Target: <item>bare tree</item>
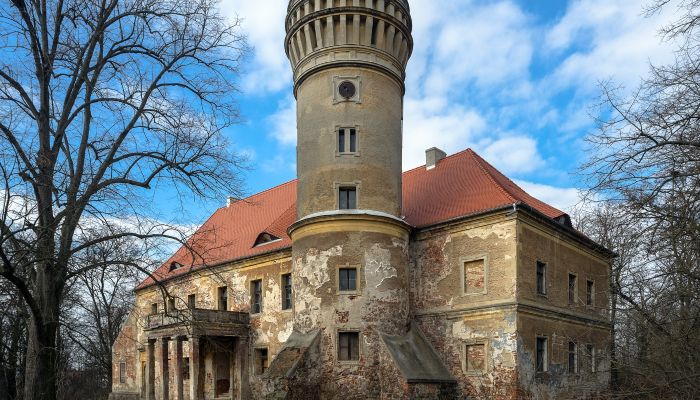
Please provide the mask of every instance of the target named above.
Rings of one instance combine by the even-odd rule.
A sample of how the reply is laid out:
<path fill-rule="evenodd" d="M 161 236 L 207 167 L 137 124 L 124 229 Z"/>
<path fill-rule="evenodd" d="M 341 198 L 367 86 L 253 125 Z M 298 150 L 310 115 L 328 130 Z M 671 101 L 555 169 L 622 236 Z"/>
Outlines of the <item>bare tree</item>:
<path fill-rule="evenodd" d="M 700 21 L 700 0 L 657 0 L 646 9 L 647 13 L 655 13 L 666 7 L 677 7 L 681 12 L 679 19 L 660 31 L 663 37 L 678 45 L 674 62 L 669 65 L 651 67 L 650 75 L 632 96 L 620 96 L 621 91 L 610 83 L 603 84 L 599 131 L 589 137 L 591 160 L 584 166 L 594 198 L 605 199 L 604 212 L 593 213 L 583 228 L 622 255 L 612 273 L 614 290 L 612 314 L 615 325 L 615 359 L 620 378 L 619 395 L 653 398 L 697 398 L 700 394 L 700 337 L 697 333 L 700 326 L 700 188 L 700 41 L 697 28 Z"/>
<path fill-rule="evenodd" d="M 61 0 L 39 1 L 16 0 L 0 5 L 0 173 L 3 179 L 0 194 L 0 277 L 12 284 L 24 300 L 30 318 L 26 373 L 25 400 L 56 399 L 57 335 L 67 283 L 97 267 L 124 264 L 115 258 L 87 265 L 77 260 L 95 246 L 125 237 L 147 239 L 157 237 L 181 238 L 170 226 L 147 221 L 147 190 L 159 184 L 176 186 L 179 192 L 205 196 L 239 193 L 238 169 L 242 162 L 232 151 L 221 130 L 237 120 L 237 111 L 233 100 L 235 79 L 246 41 L 237 32 L 237 24 L 224 21 L 212 0 Z M 94 227 L 101 228 L 96 237 Z"/>

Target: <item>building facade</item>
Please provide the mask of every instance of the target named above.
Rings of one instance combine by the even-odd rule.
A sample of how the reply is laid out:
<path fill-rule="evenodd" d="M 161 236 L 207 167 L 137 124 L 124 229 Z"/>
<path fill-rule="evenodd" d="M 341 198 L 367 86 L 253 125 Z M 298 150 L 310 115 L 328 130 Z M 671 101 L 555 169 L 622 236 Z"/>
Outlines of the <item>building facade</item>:
<path fill-rule="evenodd" d="M 409 4 L 406 0 L 290 0 L 285 48 L 294 72 L 298 136 L 297 179 L 218 209 L 188 242 L 136 289 L 136 303 L 113 349 L 113 399 L 467 399 L 549 399 L 584 396 L 606 388 L 609 377 L 608 269 L 612 254 L 572 228 L 568 215 L 530 196 L 470 149 L 450 156 L 435 147 L 426 151 L 426 166 L 401 172 L 404 78 L 413 45 Z"/>

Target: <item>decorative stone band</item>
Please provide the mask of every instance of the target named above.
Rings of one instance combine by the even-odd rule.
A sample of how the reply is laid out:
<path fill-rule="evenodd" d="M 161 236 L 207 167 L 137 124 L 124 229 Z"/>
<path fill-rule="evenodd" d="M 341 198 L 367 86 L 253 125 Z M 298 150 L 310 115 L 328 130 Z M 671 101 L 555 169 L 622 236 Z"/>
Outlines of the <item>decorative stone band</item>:
<path fill-rule="evenodd" d="M 411 230 L 411 226 L 404 221 L 392 215 L 380 212 L 369 210 L 339 210 L 312 214 L 303 218 L 292 225 L 288 230 L 289 235 L 293 241 L 299 240 L 305 237 L 327 233 L 340 232 L 369 232 L 380 233 L 392 236 L 406 240 Z"/>
<path fill-rule="evenodd" d="M 349 5 L 333 6 L 332 2 L 327 3 L 328 7 L 323 7 L 320 0 L 312 4 L 308 2 L 299 4 L 291 10 L 287 18 L 287 34 L 285 42 L 285 50 L 293 68 L 296 88 L 310 74 L 322 69 L 338 66 L 363 66 L 379 69 L 390 74 L 403 86 L 406 65 L 413 49 L 413 40 L 411 34 L 411 19 L 406 9 L 397 2 L 387 2 L 388 6 L 378 5 L 384 1 L 371 3 L 379 8 L 361 7 L 359 1 L 353 1 L 353 5 Z"/>

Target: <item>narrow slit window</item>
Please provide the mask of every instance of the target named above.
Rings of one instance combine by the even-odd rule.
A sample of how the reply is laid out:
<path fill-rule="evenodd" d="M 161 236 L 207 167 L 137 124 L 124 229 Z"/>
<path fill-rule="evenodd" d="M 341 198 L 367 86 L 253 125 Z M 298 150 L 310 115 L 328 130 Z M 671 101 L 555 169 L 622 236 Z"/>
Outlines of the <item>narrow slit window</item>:
<path fill-rule="evenodd" d="M 126 383 L 126 363 L 124 362 L 120 362 L 119 365 L 119 382 L 122 384 Z"/>
<path fill-rule="evenodd" d="M 251 282 L 251 309 L 253 314 L 262 313 L 262 280 L 255 280 Z"/>
<path fill-rule="evenodd" d="M 228 310 L 227 299 L 228 301 L 228 288 L 226 287 L 219 287 L 218 290 L 218 309 L 224 311 Z"/>
<path fill-rule="evenodd" d="M 340 153 L 344 153 L 345 151 L 345 129 L 341 128 L 338 132 L 338 152 Z"/>
<path fill-rule="evenodd" d="M 282 285 L 283 289 L 282 296 L 282 309 L 287 310 L 292 309 L 292 278 L 291 274 L 283 274 L 282 277 Z"/>
<path fill-rule="evenodd" d="M 339 190 L 339 209 L 357 209 L 357 202 L 356 187 L 341 187 Z"/>
<path fill-rule="evenodd" d="M 594 282 L 589 280 L 587 281 L 586 294 L 586 305 L 588 306 L 592 306 L 594 301 Z"/>
<path fill-rule="evenodd" d="M 339 271 L 339 291 L 357 291 L 357 268 L 340 268 Z"/>
<path fill-rule="evenodd" d="M 536 266 L 537 270 L 536 272 L 537 276 L 536 275 L 537 281 L 537 293 L 541 295 L 546 295 L 546 263 L 538 261 Z"/>
<path fill-rule="evenodd" d="M 352 154 L 353 153 L 357 152 L 357 136 L 356 129 L 350 129 L 349 144 L 349 150 Z"/>
<path fill-rule="evenodd" d="M 359 332 L 339 332 L 338 337 L 338 361 L 355 361 L 359 360 Z"/>
<path fill-rule="evenodd" d="M 158 305 L 157 303 L 153 303 L 152 305 L 151 303 L 151 314 L 153 315 L 158 314 Z"/>

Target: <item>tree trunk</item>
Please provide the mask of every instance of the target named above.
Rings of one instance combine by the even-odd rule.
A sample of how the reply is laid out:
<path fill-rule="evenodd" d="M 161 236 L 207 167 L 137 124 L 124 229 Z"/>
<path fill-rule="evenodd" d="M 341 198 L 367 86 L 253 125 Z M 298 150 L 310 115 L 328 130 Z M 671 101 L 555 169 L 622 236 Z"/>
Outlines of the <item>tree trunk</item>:
<path fill-rule="evenodd" d="M 37 327 L 33 317 L 28 327 L 29 334 L 28 341 L 27 358 L 25 370 L 25 383 L 24 400 L 56 400 L 56 384 L 57 380 L 56 367 L 57 358 L 56 337 L 57 332 L 55 323 L 48 323 L 43 326 Z"/>

